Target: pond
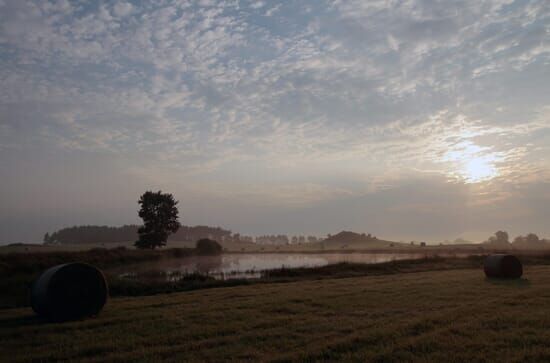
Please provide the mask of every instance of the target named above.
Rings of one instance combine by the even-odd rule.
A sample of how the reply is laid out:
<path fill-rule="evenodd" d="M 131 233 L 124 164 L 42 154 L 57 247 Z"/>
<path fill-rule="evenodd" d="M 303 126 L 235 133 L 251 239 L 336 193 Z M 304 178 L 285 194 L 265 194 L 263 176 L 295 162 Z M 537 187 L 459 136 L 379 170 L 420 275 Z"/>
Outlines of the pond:
<path fill-rule="evenodd" d="M 256 254 L 225 254 L 218 256 L 194 256 L 179 258 L 173 258 L 150 261 L 132 265 L 123 266 L 107 271 L 120 277 L 132 277 L 141 275 L 170 277 L 177 278 L 187 274 L 198 273 L 211 276 L 217 279 L 244 278 L 259 278 L 262 271 L 283 268 L 316 267 L 343 262 L 372 264 L 400 260 L 425 258 L 427 254 L 413 253 L 306 253 L 302 254 L 294 253 L 260 253 Z M 449 256 L 457 256 L 455 253 Z"/>

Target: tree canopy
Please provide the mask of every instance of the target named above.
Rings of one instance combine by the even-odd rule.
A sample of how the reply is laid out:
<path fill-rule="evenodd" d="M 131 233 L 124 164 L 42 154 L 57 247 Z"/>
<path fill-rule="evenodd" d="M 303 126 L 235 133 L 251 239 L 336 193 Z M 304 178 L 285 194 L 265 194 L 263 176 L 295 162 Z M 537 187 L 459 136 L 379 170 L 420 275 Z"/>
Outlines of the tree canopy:
<path fill-rule="evenodd" d="M 178 201 L 175 200 L 172 194 L 167 193 L 147 191 L 140 197 L 138 202 L 141 206 L 138 213 L 144 222 L 143 226 L 139 227 L 138 232 L 139 237 L 135 244 L 136 247 L 153 249 L 160 247 L 165 246 L 169 235 L 176 232 L 180 226 L 178 219 L 178 211 L 177 207 Z"/>
<path fill-rule="evenodd" d="M 489 237 L 489 238 L 485 243 L 496 245 L 498 245 L 505 246 L 510 244 L 509 240 L 509 236 L 507 232 L 503 231 L 499 231 L 495 232 L 494 236 Z"/>
<path fill-rule="evenodd" d="M 197 253 L 200 255 L 218 255 L 223 251 L 222 247 L 217 241 L 206 238 L 197 241 L 196 246 Z"/>
<path fill-rule="evenodd" d="M 85 225 L 83 226 L 74 226 L 61 229 L 50 234 L 46 233 L 44 237 L 44 244 L 104 244 L 121 242 L 136 241 L 138 226 L 134 225 L 126 225 L 118 227 L 104 226 Z"/>
<path fill-rule="evenodd" d="M 119 243 L 135 241 L 138 236 L 138 225 L 127 225 L 115 227 L 111 226 L 84 225 L 80 226 L 67 227 L 44 235 L 44 244 L 104 244 Z M 168 241 L 196 241 L 202 238 L 209 238 L 217 240 L 229 239 L 232 235 L 232 231 L 218 227 L 204 226 L 187 226 L 181 225 L 178 231 L 168 236 Z"/>

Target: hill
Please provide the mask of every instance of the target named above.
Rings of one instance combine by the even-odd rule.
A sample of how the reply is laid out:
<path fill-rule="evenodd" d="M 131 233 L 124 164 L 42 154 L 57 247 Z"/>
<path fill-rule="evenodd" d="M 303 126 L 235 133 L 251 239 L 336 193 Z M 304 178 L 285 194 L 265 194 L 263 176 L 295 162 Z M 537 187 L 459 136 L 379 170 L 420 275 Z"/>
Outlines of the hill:
<path fill-rule="evenodd" d="M 404 244 L 385 240 L 381 240 L 370 234 L 361 233 L 361 234 L 349 231 L 342 231 L 335 235 L 329 235 L 328 238 L 321 242 L 324 246 L 325 249 L 354 249 L 377 248 L 384 248 L 396 246 L 404 246 Z"/>

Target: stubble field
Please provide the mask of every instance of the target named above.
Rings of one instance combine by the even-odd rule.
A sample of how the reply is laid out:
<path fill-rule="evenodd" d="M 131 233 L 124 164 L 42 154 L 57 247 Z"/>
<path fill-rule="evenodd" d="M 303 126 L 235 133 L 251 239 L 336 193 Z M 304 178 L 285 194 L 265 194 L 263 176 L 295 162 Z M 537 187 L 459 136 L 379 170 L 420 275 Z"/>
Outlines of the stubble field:
<path fill-rule="evenodd" d="M 97 362 L 118 361 L 296 361 L 377 361 L 381 362 L 426 361 L 464 362 L 469 361 L 550 361 L 550 266 L 527 266 L 523 280 L 504 282 L 487 280 L 481 270 L 473 269 L 394 274 L 390 275 L 251 285 L 141 297 L 111 299 L 101 315 L 93 319 L 58 324 L 42 322 L 36 319 L 29 308 L 0 310 L 0 361 L 93 361 Z"/>

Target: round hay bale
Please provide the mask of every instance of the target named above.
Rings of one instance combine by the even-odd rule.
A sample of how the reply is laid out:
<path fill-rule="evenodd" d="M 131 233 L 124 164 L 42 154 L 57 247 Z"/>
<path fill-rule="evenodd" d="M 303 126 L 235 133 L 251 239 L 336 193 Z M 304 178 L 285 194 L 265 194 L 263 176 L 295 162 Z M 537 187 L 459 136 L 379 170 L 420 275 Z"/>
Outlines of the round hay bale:
<path fill-rule="evenodd" d="M 522 265 L 518 258 L 512 255 L 502 254 L 494 254 L 486 257 L 484 264 L 484 271 L 487 277 L 492 278 L 497 278 L 514 279 L 522 277 L 523 270 Z"/>
<path fill-rule="evenodd" d="M 31 305 L 34 311 L 39 315 L 55 321 L 73 320 L 96 315 L 100 312 L 107 300 L 108 294 L 108 287 L 104 276 L 101 271 L 91 265 L 83 263 L 69 263 L 52 267 L 44 272 L 33 284 L 31 290 Z"/>

